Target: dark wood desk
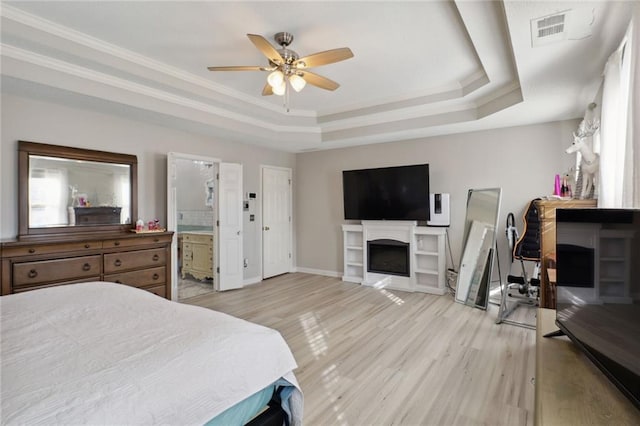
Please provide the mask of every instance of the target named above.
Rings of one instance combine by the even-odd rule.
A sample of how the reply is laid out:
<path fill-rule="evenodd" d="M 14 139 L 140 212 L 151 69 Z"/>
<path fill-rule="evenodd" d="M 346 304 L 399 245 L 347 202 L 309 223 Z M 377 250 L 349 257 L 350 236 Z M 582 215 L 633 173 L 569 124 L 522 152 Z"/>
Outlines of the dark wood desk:
<path fill-rule="evenodd" d="M 538 312 L 536 338 L 536 375 L 534 424 L 542 425 L 640 425 L 640 412 L 572 342 L 566 337 L 544 338 L 543 335 L 557 329 L 555 322 L 555 310 L 540 308 Z"/>

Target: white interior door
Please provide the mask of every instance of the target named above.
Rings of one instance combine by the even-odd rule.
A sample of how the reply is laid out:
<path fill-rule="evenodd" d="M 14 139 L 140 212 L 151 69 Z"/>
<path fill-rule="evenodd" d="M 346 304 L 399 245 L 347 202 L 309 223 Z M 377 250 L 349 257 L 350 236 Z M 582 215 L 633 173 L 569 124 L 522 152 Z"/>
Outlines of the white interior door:
<path fill-rule="evenodd" d="M 242 165 L 233 163 L 220 163 L 219 171 L 219 277 L 217 289 L 221 291 L 240 288 L 243 286 L 243 242 L 242 229 L 243 222 L 242 173 Z"/>
<path fill-rule="evenodd" d="M 291 199 L 291 169 L 262 166 L 262 205 L 263 279 L 290 272 L 292 261 L 292 250 L 291 246 L 292 228 Z"/>

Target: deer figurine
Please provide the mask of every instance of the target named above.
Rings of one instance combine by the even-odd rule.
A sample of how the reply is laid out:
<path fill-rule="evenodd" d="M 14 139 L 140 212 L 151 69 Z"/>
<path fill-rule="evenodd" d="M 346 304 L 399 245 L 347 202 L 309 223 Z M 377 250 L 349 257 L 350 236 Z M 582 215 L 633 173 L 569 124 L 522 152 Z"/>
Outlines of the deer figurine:
<path fill-rule="evenodd" d="M 579 151 L 581 155 L 580 171 L 582 174 L 582 190 L 580 196 L 581 199 L 587 198 L 593 188 L 595 190 L 599 169 L 599 155 L 593 151 L 587 142 L 587 138 L 594 135 L 599 127 L 598 121 L 586 123 L 583 119 L 579 127 L 578 133 L 573 132 L 574 142 L 566 149 L 566 153 L 571 154 Z"/>

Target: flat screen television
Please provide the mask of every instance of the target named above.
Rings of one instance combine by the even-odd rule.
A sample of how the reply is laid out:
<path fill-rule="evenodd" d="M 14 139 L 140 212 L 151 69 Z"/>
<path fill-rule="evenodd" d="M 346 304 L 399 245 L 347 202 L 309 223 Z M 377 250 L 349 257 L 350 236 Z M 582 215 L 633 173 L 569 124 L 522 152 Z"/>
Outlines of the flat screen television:
<path fill-rule="evenodd" d="M 556 255 L 557 301 L 556 324 L 606 375 L 640 410 L 640 210 L 620 209 L 558 209 L 556 213 Z"/>
<path fill-rule="evenodd" d="M 364 220 L 406 220 L 425 221 L 430 219 L 429 198 L 429 164 L 424 164 L 402 166 L 343 171 L 343 185 L 344 215 L 345 219 Z"/>

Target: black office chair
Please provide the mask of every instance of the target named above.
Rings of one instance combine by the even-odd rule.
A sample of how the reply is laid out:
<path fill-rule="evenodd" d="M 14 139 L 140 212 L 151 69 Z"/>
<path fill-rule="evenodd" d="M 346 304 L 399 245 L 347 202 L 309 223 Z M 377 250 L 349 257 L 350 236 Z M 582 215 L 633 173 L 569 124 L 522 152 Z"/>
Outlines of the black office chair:
<path fill-rule="evenodd" d="M 524 322 L 507 319 L 518 307 L 523 305 L 531 307 L 539 307 L 540 283 L 540 225 L 536 199 L 530 202 L 523 217 L 524 229 L 522 236 L 518 234 L 513 213 L 507 214 L 506 229 L 506 235 L 511 253 L 511 271 L 516 260 L 520 265 L 520 275 L 508 275 L 506 288 L 501 287 L 502 295 L 498 316 L 497 323 L 503 322 L 534 329 L 535 325 Z M 533 262 L 532 273 L 528 273 L 524 262 Z"/>
<path fill-rule="evenodd" d="M 541 260 L 540 249 L 540 229 L 539 214 L 536 203 L 537 199 L 530 201 L 523 217 L 524 229 L 522 236 L 519 236 L 517 230 L 513 213 L 509 213 L 507 217 L 506 231 L 511 251 L 511 262 L 518 261 L 520 264 L 521 275 L 507 275 L 508 289 L 517 289 L 520 295 L 524 295 L 529 298 L 533 297 L 537 300 L 539 296 L 540 286 L 540 264 Z M 533 271 L 530 277 L 525 266 L 525 262 L 534 262 Z"/>

